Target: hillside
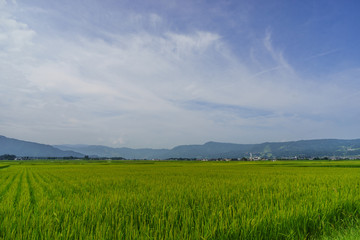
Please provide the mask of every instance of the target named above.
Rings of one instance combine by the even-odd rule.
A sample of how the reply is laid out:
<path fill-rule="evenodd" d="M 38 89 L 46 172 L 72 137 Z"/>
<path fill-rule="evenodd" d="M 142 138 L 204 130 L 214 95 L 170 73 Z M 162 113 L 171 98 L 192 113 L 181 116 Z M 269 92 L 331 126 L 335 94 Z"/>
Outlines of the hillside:
<path fill-rule="evenodd" d="M 33 142 L 24 141 L 0 136 L 0 155 L 7 154 L 11 154 L 15 155 L 19 157 L 36 157 L 40 158 L 45 157 L 71 157 L 69 156 L 78 157 L 83 157 L 83 154 L 72 151 L 64 151 L 56 148 L 50 145 L 41 144 Z"/>

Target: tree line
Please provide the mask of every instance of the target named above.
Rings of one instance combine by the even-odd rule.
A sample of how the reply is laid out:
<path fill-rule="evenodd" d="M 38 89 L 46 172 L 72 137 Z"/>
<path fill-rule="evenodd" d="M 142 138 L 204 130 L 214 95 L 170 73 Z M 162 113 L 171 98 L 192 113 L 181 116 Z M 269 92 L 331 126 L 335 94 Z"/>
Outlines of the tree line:
<path fill-rule="evenodd" d="M 0 160 L 15 160 L 16 159 L 16 155 L 6 154 L 2 155 L 0 155 Z"/>

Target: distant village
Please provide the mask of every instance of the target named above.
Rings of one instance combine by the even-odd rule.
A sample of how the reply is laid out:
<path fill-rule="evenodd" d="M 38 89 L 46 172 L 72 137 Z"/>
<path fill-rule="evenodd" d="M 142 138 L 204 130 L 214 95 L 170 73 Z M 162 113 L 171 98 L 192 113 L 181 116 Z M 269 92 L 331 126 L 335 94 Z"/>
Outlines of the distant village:
<path fill-rule="evenodd" d="M 157 159 L 128 159 L 120 157 L 114 157 L 110 158 L 106 157 L 89 156 L 85 156 L 81 158 L 69 156 L 70 157 L 27 157 L 29 156 L 18 157 L 14 155 L 7 154 L 3 155 L 0 155 L 0 160 L 13 160 L 17 161 L 24 160 L 34 160 L 38 159 L 49 160 L 142 160 L 165 161 L 205 161 L 203 162 L 210 161 L 223 161 L 227 162 L 232 161 L 275 161 L 280 160 L 278 161 L 284 160 L 282 161 L 289 160 L 324 160 L 353 160 L 360 159 L 360 156 L 332 156 L 312 157 L 300 156 L 278 157 L 274 157 L 258 156 L 254 154 L 250 153 L 248 157 L 230 158 L 179 158 Z"/>

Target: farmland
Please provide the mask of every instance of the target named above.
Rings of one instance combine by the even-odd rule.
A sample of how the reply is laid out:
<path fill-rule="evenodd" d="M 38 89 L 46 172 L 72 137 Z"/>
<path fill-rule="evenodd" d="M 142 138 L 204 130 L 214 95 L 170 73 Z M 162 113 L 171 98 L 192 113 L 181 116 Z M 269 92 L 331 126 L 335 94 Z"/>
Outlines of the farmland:
<path fill-rule="evenodd" d="M 360 215 L 360 161 L 306 162 L 289 161 L 279 162 L 175 162 L 134 161 L 91 162 L 79 161 L 57 162 L 35 161 L 5 162 L 0 165 L 0 239 L 316 239 L 343 228 L 356 225 Z"/>

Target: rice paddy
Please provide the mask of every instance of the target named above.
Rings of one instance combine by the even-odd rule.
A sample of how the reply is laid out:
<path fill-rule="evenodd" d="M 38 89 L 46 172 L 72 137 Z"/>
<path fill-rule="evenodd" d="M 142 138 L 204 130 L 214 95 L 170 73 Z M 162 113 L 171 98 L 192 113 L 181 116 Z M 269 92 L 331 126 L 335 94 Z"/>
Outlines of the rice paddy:
<path fill-rule="evenodd" d="M 0 239 L 319 239 L 334 232 L 356 224 L 360 216 L 360 161 L 299 162 L 295 161 L 273 162 L 188 162 L 124 161 L 100 162 L 71 161 L 67 162 L 26 161 L 4 163 L 0 165 Z"/>

